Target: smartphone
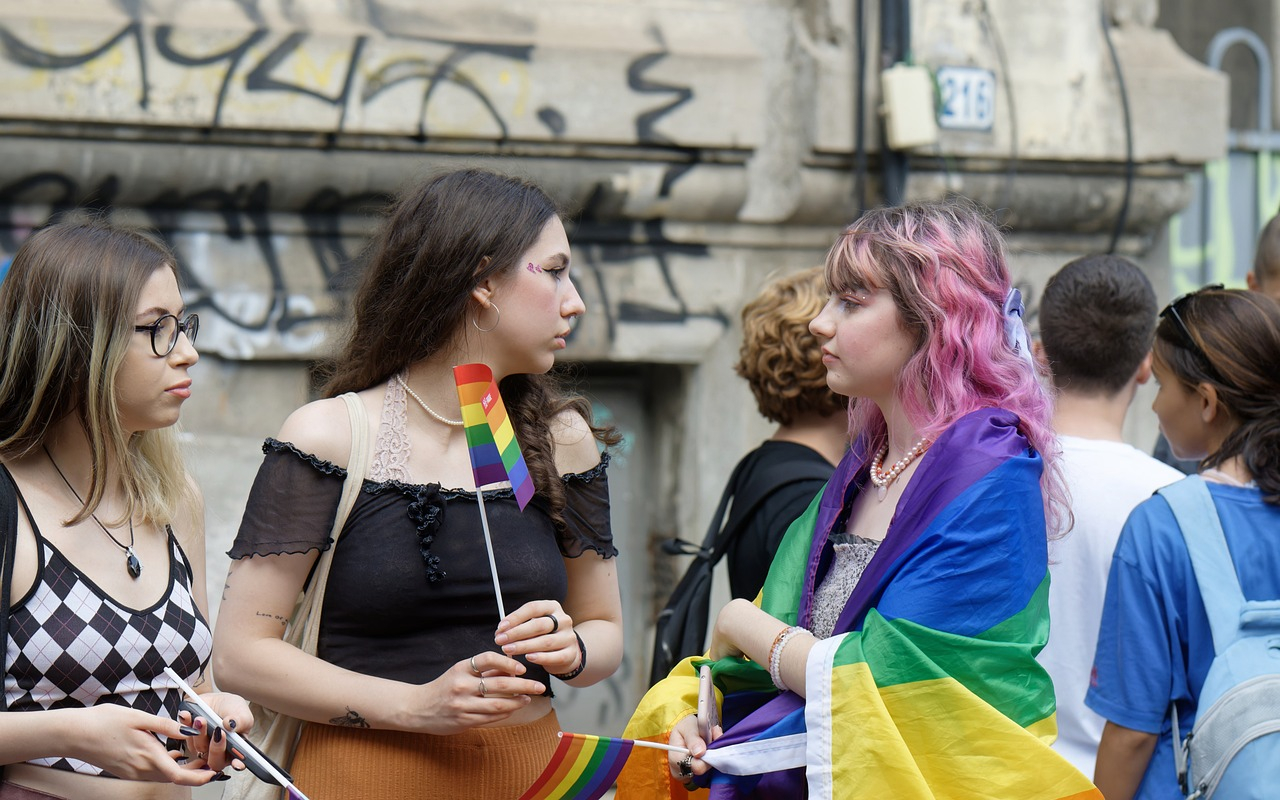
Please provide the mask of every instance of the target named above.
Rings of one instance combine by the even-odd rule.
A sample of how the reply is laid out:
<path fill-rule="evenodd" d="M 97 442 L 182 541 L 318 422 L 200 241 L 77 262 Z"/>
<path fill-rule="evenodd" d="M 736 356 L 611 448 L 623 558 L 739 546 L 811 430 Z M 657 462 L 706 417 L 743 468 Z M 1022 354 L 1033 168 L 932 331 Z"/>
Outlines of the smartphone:
<path fill-rule="evenodd" d="M 223 733 L 226 738 L 228 754 L 243 761 L 248 771 L 258 779 L 269 784 L 282 785 L 265 765 L 269 765 L 287 780 L 292 782 L 292 777 L 282 768 L 240 734 L 224 728 Z M 198 717 L 203 717 L 207 726 L 214 725 L 201 709 L 187 699 L 179 705 L 179 711 L 189 711 L 193 722 Z"/>
<path fill-rule="evenodd" d="M 699 671 L 699 690 L 697 710 L 697 718 L 699 735 L 705 743 L 712 743 L 712 730 L 721 723 L 712 678 L 711 667 L 703 665 Z"/>

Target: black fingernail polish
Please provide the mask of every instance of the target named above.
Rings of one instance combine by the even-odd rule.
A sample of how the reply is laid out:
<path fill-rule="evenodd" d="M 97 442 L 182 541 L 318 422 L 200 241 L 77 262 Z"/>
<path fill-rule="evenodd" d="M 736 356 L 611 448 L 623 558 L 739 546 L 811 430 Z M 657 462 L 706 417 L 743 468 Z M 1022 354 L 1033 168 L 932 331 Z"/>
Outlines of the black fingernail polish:
<path fill-rule="evenodd" d="M 225 773 L 220 773 L 212 780 L 217 781 L 226 781 L 231 779 L 231 776 Z"/>
<path fill-rule="evenodd" d="M 215 743 L 221 743 L 223 736 L 223 730 L 219 727 L 215 729 L 213 734 L 212 739 Z"/>
<path fill-rule="evenodd" d="M 229 729 L 234 731 L 236 728 L 236 719 L 227 720 L 227 726 Z"/>
<path fill-rule="evenodd" d="M 199 731 L 193 727 L 182 725 L 180 728 L 180 733 L 184 736 L 195 736 L 199 735 Z"/>

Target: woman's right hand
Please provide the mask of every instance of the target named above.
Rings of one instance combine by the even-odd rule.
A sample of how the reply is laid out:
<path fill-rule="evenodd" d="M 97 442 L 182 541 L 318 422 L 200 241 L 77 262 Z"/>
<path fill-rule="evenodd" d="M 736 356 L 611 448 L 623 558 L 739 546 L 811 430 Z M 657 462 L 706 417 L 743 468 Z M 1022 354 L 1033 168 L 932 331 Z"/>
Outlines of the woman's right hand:
<path fill-rule="evenodd" d="M 686 788 L 694 788 L 691 783 L 693 777 L 703 775 L 711 768 L 701 757 L 706 753 L 709 742 L 705 742 L 699 734 L 696 715 L 690 714 L 681 719 L 672 729 L 668 744 L 689 749 L 689 756 L 675 752 L 668 752 L 669 769 L 672 776 L 678 781 L 685 783 Z M 723 734 L 720 726 L 716 726 L 711 729 L 712 742 Z"/>
<path fill-rule="evenodd" d="M 125 780 L 164 782 L 187 786 L 203 785 L 214 779 L 218 773 L 206 768 L 203 761 L 185 766 L 177 763 L 180 753 L 168 750 L 157 735 L 176 740 L 185 739 L 180 722 L 111 703 L 72 712 L 78 715 L 75 724 L 77 733 L 71 755 Z"/>
<path fill-rule="evenodd" d="M 541 696 L 547 688 L 540 682 L 520 677 L 527 669 L 519 661 L 497 652 L 486 651 L 456 663 L 440 677 L 420 687 L 427 695 L 415 706 L 420 709 L 418 722 L 411 723 L 412 728 L 436 735 L 448 735 L 501 721 L 529 704 L 533 696 Z"/>

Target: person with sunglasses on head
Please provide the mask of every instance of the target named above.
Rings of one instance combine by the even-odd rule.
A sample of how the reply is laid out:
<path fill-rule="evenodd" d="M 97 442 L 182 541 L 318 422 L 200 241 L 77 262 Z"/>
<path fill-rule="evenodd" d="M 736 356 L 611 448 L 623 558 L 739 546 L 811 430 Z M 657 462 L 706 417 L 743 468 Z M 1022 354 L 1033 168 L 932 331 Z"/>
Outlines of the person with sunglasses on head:
<path fill-rule="evenodd" d="M 559 726 L 551 703 L 553 678 L 572 687 L 591 685 L 610 676 L 622 661 L 621 605 L 610 525 L 606 445 L 619 441 L 612 429 L 594 426 L 589 401 L 567 392 L 550 372 L 584 306 L 575 286 L 566 231 L 552 198 L 527 181 L 477 168 L 433 175 L 403 190 L 367 250 L 345 343 L 329 367 L 323 397 L 294 412 L 264 446 L 265 458 L 250 495 L 236 541 L 216 632 L 219 673 L 254 702 L 305 722 L 289 770 L 312 800 L 359 797 L 365 800 L 517 797 L 535 781 L 557 747 Z M 475 362 L 491 368 L 536 492 L 522 512 L 511 487 L 491 486 L 478 495 L 453 367 Z M 323 550 L 332 552 L 314 655 L 284 640 L 287 621 Z M 362 490 L 332 540 L 352 454 L 351 399 L 366 411 L 372 466 L 360 476 Z M 506 615 L 500 617 L 485 537 L 491 535 Z"/>
<path fill-rule="evenodd" d="M 1153 352 L 1153 369 L 1159 388 L 1152 407 L 1176 455 L 1199 462 L 1199 473 L 1161 491 L 1135 508 L 1123 528 L 1111 565 L 1087 705 L 1107 720 L 1097 755 L 1096 782 L 1108 800 L 1181 798 L 1174 731 L 1190 732 L 1197 719 L 1220 632 L 1214 628 L 1201 590 L 1236 583 L 1245 600 L 1280 599 L 1280 305 L 1262 294 L 1213 286 L 1176 299 L 1161 312 Z M 1175 512 L 1181 501 L 1168 492 L 1194 492 L 1212 507 L 1222 531 L 1235 575 L 1223 572 L 1210 579 L 1193 560 L 1184 532 L 1198 543 L 1216 535 L 1210 522 L 1184 531 Z M 1268 780 L 1258 781 L 1258 797 L 1271 797 L 1280 781 L 1280 764 L 1271 764 Z"/>
<path fill-rule="evenodd" d="M 59 221 L 33 233 L 18 250 L 0 289 L 0 494 L 13 515 L 0 516 L 3 536 L 4 710 L 0 715 L 0 798 L 189 799 L 190 788 L 220 778 L 228 762 L 224 733 L 179 710 L 184 690 L 163 671 L 168 667 L 185 679 L 230 726 L 247 731 L 254 721 L 243 698 L 211 691 L 211 641 L 205 584 L 203 501 L 184 466 L 173 426 L 191 393 L 198 317 L 185 311 L 173 252 L 152 237 L 90 218 Z"/>

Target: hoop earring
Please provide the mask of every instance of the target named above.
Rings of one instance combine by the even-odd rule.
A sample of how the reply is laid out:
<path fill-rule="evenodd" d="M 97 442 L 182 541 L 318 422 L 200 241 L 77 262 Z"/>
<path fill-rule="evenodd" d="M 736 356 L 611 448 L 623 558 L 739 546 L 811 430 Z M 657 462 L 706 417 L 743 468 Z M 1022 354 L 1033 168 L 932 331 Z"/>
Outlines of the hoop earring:
<path fill-rule="evenodd" d="M 498 325 L 500 321 L 500 309 L 495 305 L 497 304 L 491 302 L 490 305 L 495 312 L 495 321 L 494 325 L 488 328 L 481 328 L 478 322 L 478 315 L 471 320 L 475 328 L 482 333 L 492 332 Z"/>

